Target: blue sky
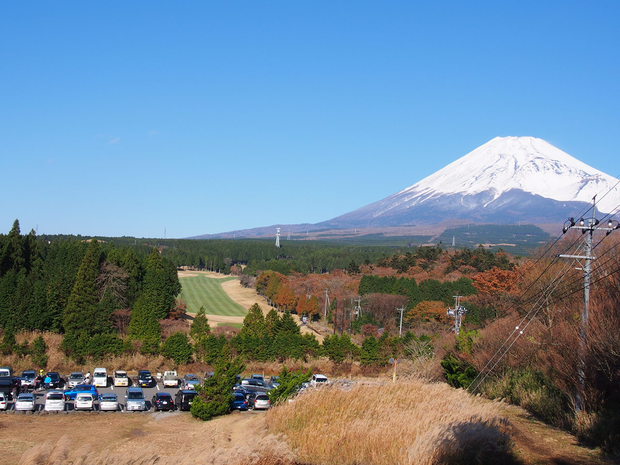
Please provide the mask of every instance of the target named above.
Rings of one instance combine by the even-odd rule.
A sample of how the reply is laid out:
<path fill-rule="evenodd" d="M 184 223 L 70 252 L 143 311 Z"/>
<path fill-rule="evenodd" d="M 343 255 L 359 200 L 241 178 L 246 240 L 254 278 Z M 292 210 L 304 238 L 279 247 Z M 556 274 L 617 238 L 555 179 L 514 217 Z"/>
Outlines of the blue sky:
<path fill-rule="evenodd" d="M 18 217 L 24 230 L 37 227 L 40 233 L 155 236 L 180 237 L 281 223 L 318 222 L 350 211 L 407 187 L 497 135 L 529 135 L 543 138 L 589 164 L 614 176 L 620 175 L 617 140 L 620 126 L 620 1 L 423 2 L 397 1 L 253 1 L 241 2 L 51 2 L 5 2 L 0 9 L 0 231 L 7 232 Z"/>

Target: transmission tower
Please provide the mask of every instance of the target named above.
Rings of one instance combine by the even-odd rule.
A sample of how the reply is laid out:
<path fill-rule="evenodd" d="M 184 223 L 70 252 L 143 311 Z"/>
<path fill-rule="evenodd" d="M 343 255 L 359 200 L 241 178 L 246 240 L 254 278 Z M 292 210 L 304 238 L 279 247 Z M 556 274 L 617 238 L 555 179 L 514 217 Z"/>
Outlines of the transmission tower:
<path fill-rule="evenodd" d="M 465 307 L 460 304 L 460 300 L 463 296 L 453 296 L 455 299 L 455 308 L 448 308 L 447 314 L 455 319 L 454 331 L 457 335 L 460 333 L 460 329 L 462 325 L 462 321 L 463 317 L 468 311 Z"/>
<path fill-rule="evenodd" d="M 354 301 L 356 304 L 354 308 L 354 315 L 357 317 L 355 318 L 360 318 L 362 315 L 361 301 L 361 297 L 358 297 L 354 299 Z"/>
<path fill-rule="evenodd" d="M 587 333 L 589 322 L 589 306 L 591 285 L 592 261 L 597 258 L 592 255 L 593 245 L 593 236 L 596 231 L 605 231 L 607 235 L 620 228 L 620 224 L 615 220 L 609 219 L 605 225 L 600 225 L 600 221 L 596 217 L 596 195 L 593 199 L 592 217 L 588 218 L 581 218 L 577 221 L 573 218 L 569 218 L 565 223 L 563 229 L 564 234 L 571 229 L 580 230 L 585 237 L 585 255 L 576 255 L 562 254 L 558 257 L 580 260 L 583 260 L 583 264 L 579 270 L 583 271 L 584 279 L 584 299 L 581 319 L 579 347 L 577 372 L 579 387 L 576 397 L 576 410 L 581 412 L 584 408 L 585 374 L 585 355 L 587 343 Z"/>
<path fill-rule="evenodd" d="M 276 248 L 280 248 L 280 232 L 281 228 L 276 228 L 276 239 L 275 244 Z"/>
<path fill-rule="evenodd" d="M 327 320 L 327 316 L 328 310 L 330 306 L 330 302 L 328 293 L 328 289 L 326 287 L 325 292 L 324 311 L 324 316 L 325 320 Z"/>

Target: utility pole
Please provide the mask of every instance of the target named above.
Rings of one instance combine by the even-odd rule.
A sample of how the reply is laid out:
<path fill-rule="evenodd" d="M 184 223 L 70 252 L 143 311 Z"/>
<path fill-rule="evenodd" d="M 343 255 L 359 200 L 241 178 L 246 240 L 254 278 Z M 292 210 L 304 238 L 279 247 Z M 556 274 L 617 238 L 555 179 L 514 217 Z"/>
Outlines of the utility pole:
<path fill-rule="evenodd" d="M 460 329 L 462 325 L 462 321 L 463 317 L 468 311 L 465 307 L 461 305 L 460 300 L 463 296 L 453 296 L 455 300 L 455 308 L 448 308 L 447 313 L 450 316 L 454 317 L 455 320 L 454 331 L 457 335 L 460 334 Z"/>
<path fill-rule="evenodd" d="M 596 195 L 593 199 L 592 216 L 589 218 L 581 218 L 576 222 L 574 218 L 570 218 L 564 223 L 563 232 L 564 233 L 571 229 L 581 230 L 582 234 L 585 235 L 585 255 L 578 255 L 560 254 L 559 257 L 580 260 L 584 260 L 583 266 L 577 269 L 583 270 L 584 276 L 584 298 L 581 318 L 577 373 L 579 386 L 575 399 L 576 403 L 575 407 L 577 412 L 584 410 L 585 406 L 584 400 L 585 384 L 585 356 L 587 345 L 587 334 L 589 323 L 589 310 L 592 267 L 592 261 L 597 258 L 592 255 L 593 243 L 593 236 L 596 231 L 606 231 L 606 235 L 620 228 L 618 221 L 610 219 L 605 226 L 599 226 L 601 221 L 596 218 Z"/>
<path fill-rule="evenodd" d="M 404 310 L 404 306 L 400 306 L 402 307 L 395 309 L 398 311 L 400 311 L 400 316 L 399 333 L 399 337 L 402 337 L 403 316 Z"/>

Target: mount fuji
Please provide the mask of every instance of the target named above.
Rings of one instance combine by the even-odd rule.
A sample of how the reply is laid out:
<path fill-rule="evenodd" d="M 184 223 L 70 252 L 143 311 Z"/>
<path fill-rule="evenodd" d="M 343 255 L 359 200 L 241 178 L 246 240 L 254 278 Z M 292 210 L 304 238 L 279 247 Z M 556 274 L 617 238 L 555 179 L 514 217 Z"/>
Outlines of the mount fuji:
<path fill-rule="evenodd" d="M 440 170 L 409 187 L 384 199 L 328 221 L 318 224 L 335 228 L 395 226 L 408 226 L 441 222 L 466 221 L 477 223 L 515 224 L 520 222 L 537 223 L 546 223 L 565 220 L 568 216 L 578 215 L 596 194 L 600 200 L 597 204 L 598 211 L 609 213 L 620 207 L 620 189 L 617 179 L 589 166 L 542 139 L 531 137 L 496 137 Z"/>
<path fill-rule="evenodd" d="M 611 213 L 620 208 L 620 181 L 584 163 L 542 139 L 531 137 L 496 137 L 429 176 L 395 194 L 351 212 L 317 224 L 277 225 L 214 235 L 204 235 L 197 238 L 218 237 L 256 237 L 273 236 L 276 226 L 289 233 L 308 233 L 323 231 L 352 231 L 355 227 L 356 235 L 365 231 L 401 234 L 432 225 L 445 227 L 467 223 L 489 224 L 510 224 L 561 225 L 568 217 L 578 215 L 591 205 L 593 197 L 597 196 L 598 212 Z"/>

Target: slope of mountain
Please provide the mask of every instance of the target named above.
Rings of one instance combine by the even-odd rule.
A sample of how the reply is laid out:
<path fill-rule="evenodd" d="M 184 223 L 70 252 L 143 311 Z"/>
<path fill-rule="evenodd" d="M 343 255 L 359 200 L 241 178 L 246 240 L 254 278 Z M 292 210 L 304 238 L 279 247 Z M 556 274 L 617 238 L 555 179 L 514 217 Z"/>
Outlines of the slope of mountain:
<path fill-rule="evenodd" d="M 315 224 L 291 225 L 280 225 L 282 232 L 311 234 L 320 231 L 351 230 L 345 234 L 356 234 L 370 231 L 378 233 L 401 228 L 398 234 L 404 234 L 402 228 L 419 228 L 428 225 L 443 225 L 442 230 L 447 226 L 467 223 L 506 224 L 526 223 L 544 225 L 563 222 L 567 217 L 577 215 L 587 209 L 596 194 L 598 210 L 607 213 L 620 209 L 620 185 L 618 180 L 584 163 L 541 139 L 532 137 L 496 137 L 417 183 L 384 199 L 330 220 Z M 274 226 L 199 237 L 258 237 L 273 236 L 275 230 Z"/>
<path fill-rule="evenodd" d="M 567 216 L 583 209 L 595 195 L 602 196 L 615 186 L 614 190 L 601 199 L 598 209 L 608 213 L 620 204 L 620 190 L 617 185 L 617 179 L 591 167 L 541 139 L 530 137 L 497 137 L 417 183 L 384 199 L 320 224 L 331 227 L 357 227 L 398 226 L 439 222 L 450 220 L 467 220 L 472 222 L 513 223 L 526 221 L 532 223 L 564 220 Z"/>

